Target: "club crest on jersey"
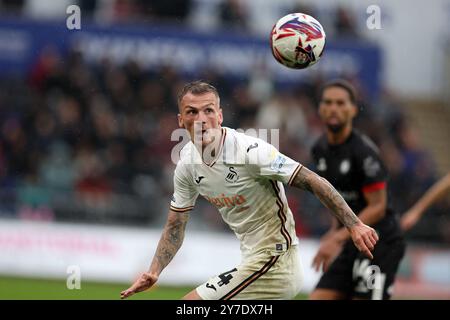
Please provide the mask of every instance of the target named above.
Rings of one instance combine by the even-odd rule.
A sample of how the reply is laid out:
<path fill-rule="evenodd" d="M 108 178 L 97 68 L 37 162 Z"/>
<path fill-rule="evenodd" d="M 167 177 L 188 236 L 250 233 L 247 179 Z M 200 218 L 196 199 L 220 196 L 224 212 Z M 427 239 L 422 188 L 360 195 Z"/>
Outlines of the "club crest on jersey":
<path fill-rule="evenodd" d="M 226 175 L 225 180 L 230 183 L 234 183 L 238 181 L 239 177 L 237 173 L 237 172 L 234 167 L 229 167 L 229 172 L 226 173 Z"/>
<path fill-rule="evenodd" d="M 350 161 L 348 159 L 344 159 L 341 163 L 340 166 L 340 170 L 341 174 L 347 174 L 349 172 L 350 168 L 351 164 L 350 166 Z"/>
<path fill-rule="evenodd" d="M 327 166 L 325 158 L 320 158 L 318 162 L 317 169 L 319 171 L 325 171 L 327 170 Z"/>

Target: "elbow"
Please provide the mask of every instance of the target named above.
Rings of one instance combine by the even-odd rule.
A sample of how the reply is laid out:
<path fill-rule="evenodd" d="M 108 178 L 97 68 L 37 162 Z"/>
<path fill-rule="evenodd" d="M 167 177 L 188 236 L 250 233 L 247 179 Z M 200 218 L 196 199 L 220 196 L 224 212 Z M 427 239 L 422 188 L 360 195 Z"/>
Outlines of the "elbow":
<path fill-rule="evenodd" d="M 379 211 L 378 216 L 380 220 L 384 218 L 386 215 L 386 207 L 382 207 Z"/>
<path fill-rule="evenodd" d="M 386 212 L 387 208 L 386 204 L 381 204 L 377 206 L 374 211 L 375 214 L 373 215 L 375 216 L 377 221 L 379 221 L 383 219 L 386 215 Z"/>

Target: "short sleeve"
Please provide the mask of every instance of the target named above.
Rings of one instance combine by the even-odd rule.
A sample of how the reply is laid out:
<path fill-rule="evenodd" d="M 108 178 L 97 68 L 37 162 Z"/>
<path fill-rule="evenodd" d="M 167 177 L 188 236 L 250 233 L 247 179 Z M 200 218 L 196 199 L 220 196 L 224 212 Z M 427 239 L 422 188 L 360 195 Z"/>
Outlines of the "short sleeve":
<path fill-rule="evenodd" d="M 272 145 L 258 138 L 254 143 L 249 146 L 258 146 L 253 148 L 255 150 L 249 150 L 248 155 L 248 163 L 250 164 L 252 173 L 257 176 L 282 182 L 290 185 L 302 166 L 299 162 L 293 160 L 280 152 Z"/>
<path fill-rule="evenodd" d="M 177 212 L 187 212 L 193 209 L 194 206 L 199 193 L 198 192 L 188 178 L 185 166 L 179 163 L 176 168 L 174 174 L 174 192 L 171 200 L 170 207 L 171 210 Z"/>
<path fill-rule="evenodd" d="M 362 177 L 362 192 L 370 192 L 387 188 L 386 187 L 387 175 L 387 171 L 384 164 L 380 158 L 378 151 L 372 141 L 368 141 L 363 147 L 358 150 L 357 157 L 358 166 L 360 169 Z"/>

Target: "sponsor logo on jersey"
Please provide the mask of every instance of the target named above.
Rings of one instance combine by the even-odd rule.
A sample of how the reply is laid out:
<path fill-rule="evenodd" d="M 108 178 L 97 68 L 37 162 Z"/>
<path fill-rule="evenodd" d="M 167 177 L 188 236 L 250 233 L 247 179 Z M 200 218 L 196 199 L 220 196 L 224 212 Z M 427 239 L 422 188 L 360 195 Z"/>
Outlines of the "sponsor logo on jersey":
<path fill-rule="evenodd" d="M 218 197 L 211 197 L 205 196 L 206 200 L 207 200 L 218 208 L 224 208 L 222 207 L 232 208 L 243 204 L 247 201 L 243 195 L 233 195 L 227 196 L 224 194 L 222 194 Z"/>
<path fill-rule="evenodd" d="M 366 158 L 365 158 L 363 163 L 363 167 L 365 172 L 367 176 L 372 177 L 376 176 L 376 175 L 380 169 L 380 163 L 375 159 L 371 156 L 370 156 Z"/>
<path fill-rule="evenodd" d="M 200 184 L 201 180 L 205 177 L 203 176 L 199 176 L 196 180 L 195 178 L 195 182 L 198 184 Z"/>
<path fill-rule="evenodd" d="M 217 290 L 213 284 L 208 283 L 207 282 L 206 287 L 214 290 L 217 291 Z"/>
<path fill-rule="evenodd" d="M 279 154 L 271 164 L 270 168 L 274 171 L 280 172 L 281 168 L 282 168 L 286 161 L 286 158 L 284 156 L 280 155 Z"/>
<path fill-rule="evenodd" d="M 258 143 L 256 141 L 254 144 L 250 145 L 247 149 L 247 153 L 252 149 L 257 148 L 258 147 Z"/>

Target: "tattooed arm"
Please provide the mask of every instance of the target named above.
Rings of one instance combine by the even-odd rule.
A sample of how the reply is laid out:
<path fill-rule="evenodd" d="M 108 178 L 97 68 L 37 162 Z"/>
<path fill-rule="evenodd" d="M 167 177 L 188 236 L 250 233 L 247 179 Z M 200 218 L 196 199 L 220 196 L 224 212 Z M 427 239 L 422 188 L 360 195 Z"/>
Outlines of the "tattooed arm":
<path fill-rule="evenodd" d="M 370 251 L 373 249 L 378 239 L 376 232 L 370 227 L 362 223 L 358 217 L 354 213 L 342 197 L 332 185 L 325 179 L 303 166 L 297 174 L 291 185 L 311 192 L 328 208 L 332 211 L 333 215 L 346 227 L 349 232 L 356 247 L 362 252 L 372 259 L 373 257 Z"/>
<path fill-rule="evenodd" d="M 178 213 L 170 210 L 166 224 L 158 245 L 157 249 L 150 267 L 149 272 L 159 276 L 161 272 L 169 263 L 173 258 L 183 243 L 186 225 L 189 217 L 189 213 Z"/>
<path fill-rule="evenodd" d="M 168 216 L 167 221 L 160 239 L 158 245 L 157 249 L 148 272 L 142 274 L 138 280 L 128 289 L 121 292 L 121 298 L 124 299 L 134 294 L 148 289 L 156 283 L 162 270 L 169 264 L 181 246 L 184 240 L 185 230 L 189 216 L 188 212 L 180 213 L 170 210 Z"/>

